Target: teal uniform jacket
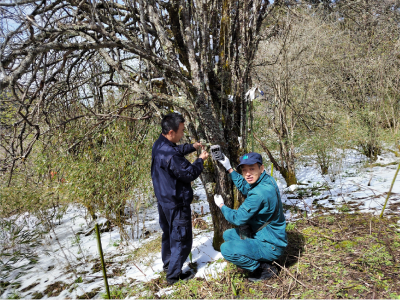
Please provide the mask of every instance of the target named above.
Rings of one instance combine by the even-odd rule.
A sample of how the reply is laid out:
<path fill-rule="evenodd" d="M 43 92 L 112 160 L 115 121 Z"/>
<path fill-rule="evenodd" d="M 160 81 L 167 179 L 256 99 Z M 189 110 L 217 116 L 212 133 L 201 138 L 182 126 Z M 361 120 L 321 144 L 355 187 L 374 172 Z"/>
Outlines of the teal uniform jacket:
<path fill-rule="evenodd" d="M 248 184 L 244 178 L 234 170 L 230 175 L 234 183 L 241 193 L 247 197 L 241 206 L 236 210 L 229 208 L 224 204 L 221 210 L 226 219 L 232 224 L 237 226 L 249 224 L 254 233 L 267 222 L 271 222 L 265 227 L 256 233 L 254 238 L 261 241 L 265 241 L 282 249 L 287 246 L 286 223 L 279 191 L 276 181 L 264 171 L 258 180 L 253 184 Z"/>

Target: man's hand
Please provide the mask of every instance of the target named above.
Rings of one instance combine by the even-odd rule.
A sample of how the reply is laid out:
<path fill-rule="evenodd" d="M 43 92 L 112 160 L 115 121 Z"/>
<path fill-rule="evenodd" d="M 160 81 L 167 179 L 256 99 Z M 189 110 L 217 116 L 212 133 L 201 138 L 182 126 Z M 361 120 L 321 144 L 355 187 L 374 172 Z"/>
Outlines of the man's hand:
<path fill-rule="evenodd" d="M 218 160 L 218 162 L 222 164 L 227 171 L 230 171 L 228 170 L 232 169 L 229 159 L 223 154 L 224 158 L 224 160 Z"/>
<path fill-rule="evenodd" d="M 200 146 L 203 150 L 204 148 L 204 146 L 200 143 L 202 142 L 197 142 L 193 144 L 193 146 L 197 151 L 199 148 Z"/>
<path fill-rule="evenodd" d="M 223 204 L 224 206 L 224 201 L 221 195 L 216 195 L 218 194 L 214 195 L 214 199 L 215 203 L 218 207 L 222 208 Z"/>
<path fill-rule="evenodd" d="M 199 158 L 202 158 L 204 162 L 209 156 L 209 153 L 207 151 L 203 150 L 204 151 L 200 154 Z"/>

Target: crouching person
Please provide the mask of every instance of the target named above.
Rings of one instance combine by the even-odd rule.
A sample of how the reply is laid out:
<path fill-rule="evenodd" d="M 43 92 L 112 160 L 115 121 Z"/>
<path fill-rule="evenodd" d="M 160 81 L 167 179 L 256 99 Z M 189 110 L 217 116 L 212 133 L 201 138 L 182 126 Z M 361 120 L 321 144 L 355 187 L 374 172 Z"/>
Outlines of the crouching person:
<path fill-rule="evenodd" d="M 219 195 L 214 195 L 215 204 L 220 207 L 223 214 L 227 221 L 239 227 L 225 231 L 223 235 L 224 242 L 221 246 L 221 252 L 225 259 L 243 269 L 250 271 L 249 280 L 254 282 L 256 281 L 265 280 L 277 275 L 278 271 L 276 266 L 271 263 L 276 261 L 284 252 L 287 245 L 286 224 L 278 187 L 274 179 L 265 172 L 262 162 L 262 158 L 260 154 L 252 152 L 240 157 L 240 163 L 237 169 L 241 168 L 242 176 L 233 170 L 228 158 L 224 155 L 224 160 L 219 161 L 230 174 L 231 179 L 243 195 L 247 196 L 242 205 L 236 210 L 230 208 L 224 205 L 223 198 Z"/>

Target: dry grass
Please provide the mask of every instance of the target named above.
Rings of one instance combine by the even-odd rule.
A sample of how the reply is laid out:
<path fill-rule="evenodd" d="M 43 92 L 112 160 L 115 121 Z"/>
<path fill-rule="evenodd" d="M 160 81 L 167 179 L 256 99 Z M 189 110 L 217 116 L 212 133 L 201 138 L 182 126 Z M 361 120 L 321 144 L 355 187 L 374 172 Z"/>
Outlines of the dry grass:
<path fill-rule="evenodd" d="M 156 256 L 160 253 L 161 249 L 161 234 L 159 233 L 155 233 L 155 236 L 149 238 L 149 240 L 144 243 L 138 248 L 133 251 L 128 257 L 127 261 L 133 261 L 133 262 L 142 264 L 146 266 L 152 266 L 155 260 Z"/>
<path fill-rule="evenodd" d="M 139 260 L 149 256 L 149 254 L 155 254 L 160 252 L 161 250 L 161 234 L 156 232 L 155 236 L 151 237 L 148 241 L 142 244 L 139 248 L 135 249 L 133 253 L 130 255 L 132 255 L 134 259 Z"/>

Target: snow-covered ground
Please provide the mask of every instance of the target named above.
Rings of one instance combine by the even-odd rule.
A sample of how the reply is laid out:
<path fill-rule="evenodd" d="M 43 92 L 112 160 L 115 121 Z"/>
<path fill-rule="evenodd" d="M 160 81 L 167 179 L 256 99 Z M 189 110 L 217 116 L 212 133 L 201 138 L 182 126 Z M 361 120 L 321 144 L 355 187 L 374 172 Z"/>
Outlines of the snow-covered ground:
<path fill-rule="evenodd" d="M 378 160 L 374 163 L 370 164 L 366 157 L 355 150 L 349 150 L 343 153 L 341 161 L 333 164 L 332 169 L 328 175 L 321 175 L 319 168 L 315 165 L 307 165 L 298 168 L 297 175 L 299 183 L 296 187 L 287 188 L 283 178 L 278 175 L 277 181 L 282 193 L 282 201 L 289 205 L 297 207 L 312 213 L 320 210 L 332 212 L 340 211 L 345 206 L 347 211 L 356 211 L 366 213 L 380 213 L 391 185 L 393 179 L 400 159 L 390 152 L 378 157 Z M 400 213 L 400 176 L 398 176 L 391 192 L 388 204 L 385 211 L 387 213 Z M 296 216 L 290 215 L 286 215 L 288 220 Z M 294 196 L 291 190 L 295 189 Z"/>
<path fill-rule="evenodd" d="M 75 298 L 94 291 L 97 299 L 105 290 L 102 275 L 95 233 L 90 231 L 94 224 L 88 224 L 85 218 L 86 211 L 76 206 L 70 206 L 50 232 L 42 235 L 41 244 L 31 248 L 32 254 L 36 255 L 36 260 L 30 262 L 29 257 L 9 265 L 14 269 L 6 271 L 2 268 L 1 277 L 2 293 L 0 299 L 18 296 L 24 298 L 32 298 L 39 293 L 45 298 L 56 285 L 64 285 L 63 291 L 55 297 L 60 298 Z M 317 166 L 309 165 L 298 166 L 297 174 L 299 185 L 288 187 L 278 173 L 274 173 L 282 194 L 282 199 L 286 209 L 286 217 L 289 222 L 295 220 L 306 212 L 309 216 L 318 212 L 334 213 L 346 206 L 346 211 L 358 211 L 379 214 L 381 210 L 393 178 L 400 159 L 395 157 L 392 153 L 387 153 L 378 159 L 379 166 L 372 167 L 366 163 L 366 158 L 355 151 L 349 150 L 337 166 L 333 165 L 334 175 L 321 175 Z M 160 238 L 161 230 L 158 224 L 158 213 L 155 205 L 146 209 L 145 222 L 140 221 L 140 234 L 147 232 L 147 238 L 130 239 L 127 246 L 121 242 L 121 237 L 117 228 L 101 233 L 101 240 L 107 266 L 107 273 L 113 275 L 108 281 L 110 286 L 126 283 L 136 284 L 150 280 L 160 275 L 162 264 L 160 252 L 150 253 L 143 258 L 135 258 L 135 251 Z M 195 187 L 196 200 L 192 205 L 192 210 L 197 213 L 199 218 L 208 223 L 208 229 L 200 230 L 195 228 L 192 252 L 192 261 L 197 263 L 196 277 L 206 278 L 222 271 L 226 264 L 222 258 L 221 254 L 213 249 L 212 244 L 213 235 L 211 218 L 204 189 L 200 182 L 196 180 Z M 393 188 L 386 213 L 400 214 L 400 176 L 398 176 Z M 35 229 L 36 219 L 28 215 L 20 216 L 19 223 L 25 225 L 25 229 Z M 184 272 L 189 269 L 189 258 L 183 267 Z M 160 293 L 171 293 L 172 287 L 160 291 Z M 97 220 L 101 225 L 106 220 Z M 128 235 L 132 235 L 128 228 Z"/>

